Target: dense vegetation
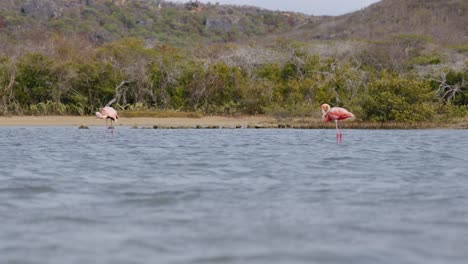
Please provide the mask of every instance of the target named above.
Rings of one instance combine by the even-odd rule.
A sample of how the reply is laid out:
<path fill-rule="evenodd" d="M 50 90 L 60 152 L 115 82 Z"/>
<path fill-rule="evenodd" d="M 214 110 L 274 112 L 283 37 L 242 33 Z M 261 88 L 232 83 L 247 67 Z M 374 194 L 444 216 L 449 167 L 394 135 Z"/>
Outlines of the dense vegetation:
<path fill-rule="evenodd" d="M 438 79 L 434 76 L 420 77 L 408 72 L 399 74 L 386 69 L 378 70 L 371 66 L 348 60 L 338 60 L 332 57 L 322 57 L 304 52 L 305 44 L 283 41 L 279 45 L 291 50 L 290 56 L 282 60 L 258 63 L 260 59 L 248 62 L 259 54 L 254 47 L 230 46 L 199 47 L 197 54 L 167 46 L 146 47 L 140 39 L 124 39 L 85 51 L 74 49 L 72 43 L 57 38 L 54 54 L 26 53 L 14 60 L 7 57 L 0 58 L 0 108 L 3 114 L 75 114 L 82 115 L 94 112 L 117 94 L 119 95 L 118 109 L 148 108 L 195 111 L 220 114 L 247 113 L 252 114 L 261 113 L 276 114 L 309 115 L 317 111 L 318 105 L 324 102 L 348 107 L 364 120 L 383 121 L 414 121 L 431 120 L 439 113 L 446 113 L 454 107 L 467 107 L 468 95 L 465 79 L 467 72 L 444 71 L 444 79 Z M 125 81 L 116 93 L 115 88 Z"/>
<path fill-rule="evenodd" d="M 93 113 L 117 95 L 118 102 L 114 106 L 119 110 L 135 110 L 150 109 L 201 112 L 211 114 L 270 114 L 278 116 L 320 116 L 319 105 L 325 102 L 335 106 L 344 106 L 354 112 L 359 119 L 369 121 L 400 121 L 404 122 L 444 120 L 462 117 L 467 113 L 468 98 L 466 46 L 462 44 L 445 46 L 436 42 L 428 36 L 409 34 L 397 34 L 381 40 L 305 41 L 286 39 L 269 33 L 292 29 L 298 18 L 288 20 L 280 13 L 257 10 L 261 15 L 244 12 L 245 19 L 232 28 L 230 23 L 213 22 L 208 28 L 206 13 L 183 10 L 174 6 L 157 11 L 145 10 L 138 18 L 134 16 L 137 4 L 124 8 L 105 1 L 99 8 L 86 6 L 77 14 L 72 12 L 62 16 L 72 18 L 71 14 L 84 16 L 92 11 L 94 21 L 82 20 L 82 28 L 87 23 L 96 23 L 111 33 L 110 37 L 97 43 L 70 26 L 75 24 L 53 19 L 39 20 L 46 24 L 57 23 L 55 33 L 27 37 L 28 41 L 15 42 L 18 32 L 9 28 L 14 22 L 22 25 L 34 17 L 12 14 L 3 19 L 7 25 L 0 37 L 5 44 L 0 50 L 0 114 L 7 115 L 17 114 L 38 115 L 62 114 L 85 115 Z M 207 13 L 222 10 L 228 17 L 243 9 L 209 6 Z M 230 41 L 264 34 L 264 37 L 235 43 Z M 140 17 L 162 23 L 143 23 Z M 173 16 L 184 22 L 174 25 Z M 13 38 L 5 42 L 7 36 Z"/>

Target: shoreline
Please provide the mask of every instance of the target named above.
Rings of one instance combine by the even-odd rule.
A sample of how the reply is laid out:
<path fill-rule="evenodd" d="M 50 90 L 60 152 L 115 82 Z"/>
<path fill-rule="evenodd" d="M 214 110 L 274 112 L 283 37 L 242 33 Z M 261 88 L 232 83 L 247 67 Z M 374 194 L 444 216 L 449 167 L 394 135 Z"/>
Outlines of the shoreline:
<path fill-rule="evenodd" d="M 114 122 L 114 126 L 126 126 L 135 127 L 133 126 L 143 127 L 147 126 L 151 127 L 155 126 L 162 127 L 176 127 L 185 128 L 201 126 L 205 127 L 212 126 L 220 126 L 224 127 L 233 126 L 246 126 L 270 124 L 276 120 L 272 117 L 264 116 L 246 116 L 236 117 L 214 116 L 207 116 L 198 118 L 182 117 L 123 117 L 119 118 L 118 123 Z M 0 126 L 86 126 L 105 126 L 106 122 L 93 116 L 12 116 L 8 117 L 4 116 L 0 116 Z"/>
<path fill-rule="evenodd" d="M 319 129 L 334 129 L 336 125 L 332 122 L 324 123 L 318 118 L 296 118 L 278 119 L 271 116 L 260 115 L 256 116 L 237 116 L 233 117 L 221 116 L 206 116 L 198 118 L 182 117 L 121 117 L 118 123 L 114 123 L 115 127 L 123 126 L 137 128 L 159 128 L 163 129 L 178 128 L 273 128 Z M 17 126 L 74 126 L 82 128 L 86 128 L 90 126 L 105 126 L 105 121 L 98 119 L 92 116 L 0 116 L 0 127 Z M 438 122 L 401 123 L 391 122 L 381 123 L 346 120 L 342 123 L 343 129 L 468 129 L 468 119 L 466 119 L 456 122 L 446 123 Z"/>

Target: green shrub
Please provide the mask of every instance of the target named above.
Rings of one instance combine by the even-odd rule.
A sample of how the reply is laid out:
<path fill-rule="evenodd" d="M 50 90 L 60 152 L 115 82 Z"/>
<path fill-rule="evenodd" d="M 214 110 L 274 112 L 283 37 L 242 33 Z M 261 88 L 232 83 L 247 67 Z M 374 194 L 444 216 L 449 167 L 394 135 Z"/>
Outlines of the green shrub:
<path fill-rule="evenodd" d="M 426 121 L 432 120 L 435 114 L 436 97 L 428 83 L 424 81 L 401 77 L 387 73 L 383 73 L 379 78 L 375 79 L 370 82 L 366 93 L 362 95 L 359 107 L 360 117 L 366 121 L 376 121 L 380 122 L 393 121 L 403 122 Z"/>

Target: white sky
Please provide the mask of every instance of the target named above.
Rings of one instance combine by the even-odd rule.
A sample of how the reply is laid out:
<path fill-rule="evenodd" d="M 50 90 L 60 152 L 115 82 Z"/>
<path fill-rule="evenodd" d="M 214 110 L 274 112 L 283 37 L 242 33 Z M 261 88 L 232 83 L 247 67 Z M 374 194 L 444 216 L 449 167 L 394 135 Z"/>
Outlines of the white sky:
<path fill-rule="evenodd" d="M 271 10 L 290 11 L 300 12 L 311 15 L 339 15 L 358 10 L 368 6 L 373 3 L 380 1 L 378 0 L 198 0 L 201 2 L 207 3 L 209 2 L 214 3 L 218 2 L 221 4 L 246 5 L 256 6 Z M 173 2 L 188 2 L 188 0 L 179 0 Z"/>

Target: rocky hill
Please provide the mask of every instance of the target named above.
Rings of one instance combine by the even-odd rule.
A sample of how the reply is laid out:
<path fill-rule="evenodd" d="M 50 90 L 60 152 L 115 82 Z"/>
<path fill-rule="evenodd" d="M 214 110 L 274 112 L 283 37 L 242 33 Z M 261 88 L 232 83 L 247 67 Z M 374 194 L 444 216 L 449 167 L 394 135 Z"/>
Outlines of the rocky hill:
<path fill-rule="evenodd" d="M 272 36 L 280 36 L 305 41 L 339 39 L 356 39 L 379 40 L 398 35 L 414 35 L 423 36 L 440 43 L 463 44 L 468 41 L 468 0 L 383 0 L 357 12 L 335 17 L 317 17 L 296 13 L 271 11 L 255 7 L 206 4 L 195 2 L 180 4 L 158 0 L 2 0 L 0 4 L 0 35 L 7 35 L 10 40 L 42 36 L 49 34 L 78 34 L 87 38 L 92 42 L 98 44 L 130 36 L 144 39 L 152 43 L 160 43 L 178 46 L 186 46 L 195 43 L 208 43 L 240 41 L 257 37 Z"/>
<path fill-rule="evenodd" d="M 191 45 L 195 42 L 202 43 L 225 42 L 237 41 L 243 39 L 288 31 L 307 22 L 308 16 L 287 12 L 276 12 L 254 7 L 229 6 L 214 4 L 203 4 L 199 2 L 191 2 L 184 4 L 155 0 L 8 0 L 0 2 L 0 34 L 8 34 L 10 39 L 25 38 L 32 32 L 41 32 L 45 34 L 77 34 L 88 37 L 92 42 L 97 44 L 116 40 L 123 37 L 136 37 L 146 39 L 147 41 L 179 46 Z"/>
<path fill-rule="evenodd" d="M 293 34 L 305 40 L 316 39 L 345 39 L 352 38 L 376 40 L 386 39 L 390 36 L 401 35 L 416 35 L 428 37 L 435 41 L 443 43 L 468 43 L 468 1 L 464 0 L 383 0 L 359 11 L 335 17 L 328 17 L 312 20 Z"/>

